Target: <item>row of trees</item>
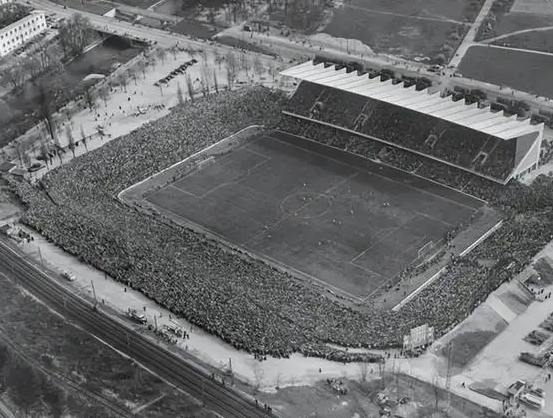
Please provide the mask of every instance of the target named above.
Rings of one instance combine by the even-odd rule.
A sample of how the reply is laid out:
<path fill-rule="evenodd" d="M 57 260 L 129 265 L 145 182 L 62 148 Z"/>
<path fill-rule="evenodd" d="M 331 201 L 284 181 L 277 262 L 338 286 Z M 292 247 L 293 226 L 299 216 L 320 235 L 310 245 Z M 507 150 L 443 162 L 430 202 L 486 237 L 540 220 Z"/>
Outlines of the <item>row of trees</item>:
<path fill-rule="evenodd" d="M 23 86 L 27 79 L 34 80 L 50 70 L 57 72 L 64 70 L 64 64 L 69 60 L 82 54 L 87 46 L 91 43 L 95 36 L 90 21 L 86 17 L 77 14 L 63 21 L 60 26 L 59 31 L 59 35 L 54 38 L 47 41 L 39 41 L 33 48 L 32 52 L 23 57 L 18 57 L 9 64 L 0 69 L 0 85 L 13 89 L 18 90 Z"/>
<path fill-rule="evenodd" d="M 39 118 L 43 123 L 44 133 L 39 148 L 34 148 L 35 158 L 45 161 L 48 166 L 56 156 L 63 164 L 63 156 L 67 149 L 75 155 L 76 147 L 81 143 L 88 152 L 87 139 L 93 134 L 103 136 L 103 128 L 99 125 L 94 132 L 85 133 L 84 129 L 81 125 L 77 136 L 73 130 L 72 116 L 79 110 L 77 106 L 66 106 L 60 114 L 56 113 L 56 97 L 63 87 L 63 83 L 36 83 L 36 107 Z M 249 78 L 255 75 L 260 77 L 267 72 L 274 80 L 277 73 L 274 63 L 270 61 L 266 67 L 258 55 L 251 58 L 243 52 L 237 53 L 231 50 L 224 55 L 216 52 L 210 62 L 206 52 L 193 50 L 189 46 L 186 51 L 200 60 L 200 76 L 195 82 L 188 73 L 185 79 L 186 92 L 180 84 L 177 87 L 177 96 L 179 104 L 184 104 L 188 98 L 192 101 L 199 92 L 205 97 L 213 92 L 218 93 L 220 89 L 220 83 L 218 77 L 218 71 L 225 67 L 228 88 L 233 88 L 241 71 Z M 154 67 L 157 62 L 165 63 L 168 54 L 172 54 L 175 61 L 180 48 L 176 46 L 168 49 L 160 48 L 146 51 L 141 58 L 133 66 L 121 71 L 108 82 L 104 82 L 99 86 L 95 85 L 91 86 L 84 91 L 81 97 L 88 109 L 92 112 L 96 112 L 101 102 L 106 107 L 108 98 L 115 88 L 120 88 L 125 92 L 132 79 L 137 86 L 139 78 L 146 77 L 147 68 Z M 17 149 L 20 160 L 24 166 L 30 165 L 29 148 L 22 144 Z M 68 146 L 63 148 L 60 141 L 60 135 L 65 136 Z M 63 80 L 63 72 L 56 71 L 54 79 Z M 160 91 L 163 96 L 163 86 L 160 85 Z"/>

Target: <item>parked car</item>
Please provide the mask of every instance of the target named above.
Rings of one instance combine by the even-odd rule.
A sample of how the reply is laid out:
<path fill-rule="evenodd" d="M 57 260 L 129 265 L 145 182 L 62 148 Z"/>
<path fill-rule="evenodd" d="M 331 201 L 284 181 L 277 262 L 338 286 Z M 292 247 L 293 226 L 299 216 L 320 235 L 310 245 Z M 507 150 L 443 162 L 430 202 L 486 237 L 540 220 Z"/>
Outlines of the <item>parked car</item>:
<path fill-rule="evenodd" d="M 66 271 L 64 271 L 61 275 L 61 277 L 65 279 L 70 282 L 72 282 L 76 280 L 76 279 L 75 275 L 70 272 Z"/>

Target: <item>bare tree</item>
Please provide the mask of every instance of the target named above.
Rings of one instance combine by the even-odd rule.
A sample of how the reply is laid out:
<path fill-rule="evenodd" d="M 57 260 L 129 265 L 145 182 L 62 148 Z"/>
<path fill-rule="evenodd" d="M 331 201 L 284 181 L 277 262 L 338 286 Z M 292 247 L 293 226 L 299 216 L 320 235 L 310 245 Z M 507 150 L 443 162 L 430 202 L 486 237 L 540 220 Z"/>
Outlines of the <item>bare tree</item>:
<path fill-rule="evenodd" d="M 440 378 L 438 374 L 434 373 L 432 377 L 432 384 L 435 400 L 435 409 L 438 410 L 440 398 L 440 391 L 441 391 L 439 386 L 440 382 Z"/>
<path fill-rule="evenodd" d="M 219 85 L 217 76 L 217 72 L 214 68 L 213 71 L 213 80 L 214 86 L 216 93 L 219 93 Z"/>
<path fill-rule="evenodd" d="M 80 14 L 75 14 L 70 17 L 65 19 L 59 28 L 59 40 L 65 54 L 74 55 L 78 56 L 82 54 L 93 38 L 94 34 L 90 20 L 86 17 Z"/>
<path fill-rule="evenodd" d="M 156 50 L 156 57 L 164 64 L 166 56 L 166 51 L 164 48 L 160 47 L 159 46 Z"/>
<path fill-rule="evenodd" d="M 219 70 L 221 70 L 221 64 L 225 61 L 224 56 L 223 56 L 216 50 L 214 53 L 214 60 L 215 62 L 218 66 Z"/>
<path fill-rule="evenodd" d="M 272 77 L 272 81 L 274 82 L 276 77 L 276 69 L 273 61 L 269 61 L 268 64 L 268 72 L 271 77 Z"/>
<path fill-rule="evenodd" d="M 261 76 L 265 73 L 265 69 L 263 64 L 259 56 L 259 55 L 256 54 L 254 57 L 253 62 L 253 70 L 256 75 Z"/>
<path fill-rule="evenodd" d="M 91 112 L 96 108 L 97 92 L 92 88 L 94 87 L 90 87 L 84 92 L 84 96 L 87 104 Z"/>
<path fill-rule="evenodd" d="M 29 167 L 31 164 L 31 160 L 29 155 L 28 154 L 28 145 L 23 143 L 20 143 L 20 144 L 16 146 L 17 154 L 18 152 L 18 157 L 22 164 L 25 168 Z"/>
<path fill-rule="evenodd" d="M 170 51 L 172 54 L 175 61 L 177 58 L 177 53 L 179 52 L 179 48 L 177 44 L 174 44 L 170 49 Z"/>
<path fill-rule="evenodd" d="M 40 74 L 45 72 L 52 67 L 55 70 L 63 70 L 63 65 L 60 60 L 60 58 L 63 54 L 59 47 L 57 47 L 57 43 L 51 43 L 41 42 L 35 50 L 34 54 L 32 58 L 35 61 L 38 68 L 38 73 Z"/>
<path fill-rule="evenodd" d="M 34 79 L 39 76 L 42 72 L 41 63 L 36 56 L 28 56 L 19 61 L 21 62 L 18 64 L 22 66 L 24 72 L 30 76 L 30 79 Z"/>
<path fill-rule="evenodd" d="M 249 59 L 247 55 L 243 52 L 240 55 L 240 68 L 245 71 L 246 75 L 246 77 L 250 77 L 248 73 L 251 68 L 251 64 Z"/>
<path fill-rule="evenodd" d="M 211 72 L 209 67 L 206 62 L 204 62 L 201 67 L 201 78 L 202 90 L 204 97 L 208 95 L 210 93 L 211 85 Z"/>
<path fill-rule="evenodd" d="M 44 123 L 47 130 L 50 136 L 54 140 L 56 140 L 56 127 L 55 120 L 53 114 L 53 105 L 54 107 L 53 98 L 55 93 L 52 89 L 52 85 L 47 86 L 42 80 L 36 85 L 37 91 L 36 102 L 38 106 L 38 113 L 40 118 Z"/>
<path fill-rule="evenodd" d="M 137 71 L 141 72 L 143 78 L 147 77 L 146 76 L 146 72 L 147 66 L 148 66 L 147 61 L 142 59 L 143 60 L 138 61 L 137 66 Z"/>
<path fill-rule="evenodd" d="M 239 64 L 235 54 L 232 50 L 229 50 L 226 55 L 225 58 L 225 64 L 227 69 L 230 68 L 234 74 L 236 74 L 238 70 Z"/>
<path fill-rule="evenodd" d="M 179 82 L 177 85 L 177 97 L 179 106 L 184 106 L 185 102 L 185 100 L 181 86 L 181 85 Z"/>
<path fill-rule="evenodd" d="M 46 141 L 41 140 L 39 154 L 45 163 L 48 168 L 49 164 L 49 163 L 51 160 L 50 154 L 47 146 L 45 142 Z"/>
<path fill-rule="evenodd" d="M 98 88 L 97 91 L 98 97 L 103 100 L 105 107 L 107 107 L 107 99 L 109 98 L 110 94 L 110 89 L 108 85 L 106 84 L 104 84 Z"/>
<path fill-rule="evenodd" d="M 81 124 L 80 128 L 80 132 L 81 140 L 83 144 L 85 147 L 86 152 L 88 152 L 87 141 L 87 137 L 85 133 L 83 125 Z"/>
<path fill-rule="evenodd" d="M 25 68 L 20 64 L 22 64 L 21 60 L 16 60 L 13 64 L 7 67 L 0 69 L 0 85 L 6 87 L 10 86 L 14 89 L 21 88 L 25 80 Z"/>
<path fill-rule="evenodd" d="M 66 129 L 65 132 L 68 143 L 68 147 L 71 151 L 73 155 L 73 158 L 75 158 L 75 147 L 76 149 L 75 141 L 72 130 L 70 125 L 66 125 Z"/>
<path fill-rule="evenodd" d="M 236 78 L 236 74 L 232 69 L 231 67 L 227 67 L 226 69 L 227 87 L 230 91 L 234 86 L 234 83 Z"/>
<path fill-rule="evenodd" d="M 154 55 L 148 55 L 146 58 L 146 62 L 147 66 L 151 66 L 155 68 L 157 63 L 156 58 Z"/>
<path fill-rule="evenodd" d="M 139 74 L 138 73 L 138 69 L 134 67 L 132 67 L 127 70 L 127 71 L 130 78 L 134 80 L 135 87 L 136 85 L 137 87 L 137 82 Z"/>
<path fill-rule="evenodd" d="M 122 71 L 117 75 L 116 80 L 120 86 L 124 89 L 125 92 L 127 92 L 128 78 L 128 74 L 126 71 Z"/>
<path fill-rule="evenodd" d="M 186 76 L 185 80 L 188 92 L 189 98 L 190 96 L 191 101 L 194 101 L 194 97 L 195 91 L 193 83 L 191 77 L 189 73 L 187 73 Z"/>

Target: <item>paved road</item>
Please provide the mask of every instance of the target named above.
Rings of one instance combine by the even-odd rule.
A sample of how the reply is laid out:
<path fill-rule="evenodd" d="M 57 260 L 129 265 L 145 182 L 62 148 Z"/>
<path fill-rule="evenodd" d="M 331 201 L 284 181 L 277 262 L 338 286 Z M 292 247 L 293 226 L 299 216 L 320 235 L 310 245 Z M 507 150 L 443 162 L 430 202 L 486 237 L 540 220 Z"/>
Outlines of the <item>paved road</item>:
<path fill-rule="evenodd" d="M 211 380 L 208 375 L 185 362 L 176 355 L 171 353 L 107 315 L 101 311 L 95 312 L 90 304 L 55 282 L 40 268 L 20 253 L 4 238 L 0 238 L 0 272 L 23 286 L 53 309 L 111 346 L 127 355 L 197 399 L 205 401 L 207 407 L 224 417 L 237 418 L 269 417 L 274 416 L 243 397 L 227 386 L 222 386 Z"/>
<path fill-rule="evenodd" d="M 6 405 L 0 400 L 0 418 L 16 418 L 16 417 Z"/>
<path fill-rule="evenodd" d="M 29 3 L 21 1 L 22 4 L 28 4 L 37 9 L 56 14 L 61 17 L 68 17 L 76 14 L 80 14 L 87 17 L 95 29 L 101 31 L 114 34 L 123 35 L 133 39 L 152 42 L 164 47 L 172 47 L 178 42 L 181 46 L 185 46 L 189 45 L 194 48 L 201 49 L 208 51 L 217 51 L 223 54 L 229 50 L 233 50 L 232 47 L 216 44 L 210 44 L 206 42 L 192 40 L 190 37 L 153 28 L 118 20 L 114 18 L 99 15 L 79 10 L 64 7 L 46 0 L 29 0 Z"/>
<path fill-rule="evenodd" d="M 449 66 L 457 67 L 463 58 L 466 53 L 468 49 L 473 43 L 476 36 L 478 30 L 483 23 L 491 8 L 495 0 L 486 0 L 471 27 L 465 36 L 448 65 Z"/>

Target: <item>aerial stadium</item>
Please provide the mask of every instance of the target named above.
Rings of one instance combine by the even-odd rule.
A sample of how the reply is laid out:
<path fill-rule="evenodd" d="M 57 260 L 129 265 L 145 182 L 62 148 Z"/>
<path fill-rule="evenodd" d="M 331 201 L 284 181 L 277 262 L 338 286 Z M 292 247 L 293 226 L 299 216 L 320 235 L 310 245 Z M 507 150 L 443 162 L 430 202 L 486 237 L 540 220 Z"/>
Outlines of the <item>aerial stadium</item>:
<path fill-rule="evenodd" d="M 200 99 L 48 174 L 36 188 L 12 179 L 12 186 L 28 205 L 23 221 L 80 258 L 239 349 L 260 355 L 287 357 L 296 352 L 343 361 L 376 360 L 378 354 L 340 351 L 328 345 L 375 348 L 400 347 L 413 328 L 428 325 L 439 337 L 465 317 L 506 278 L 494 270 L 480 268 L 475 259 L 494 258 L 498 240 L 503 243 L 517 225 L 504 226 L 501 214 L 488 204 L 489 197 L 537 166 L 544 125 L 534 125 L 410 87 L 332 64 L 308 62 L 281 73 L 300 82 L 292 96 L 261 87 L 230 91 Z M 526 246 L 509 251 L 518 264 L 511 273 L 523 267 L 533 247 Z"/>

